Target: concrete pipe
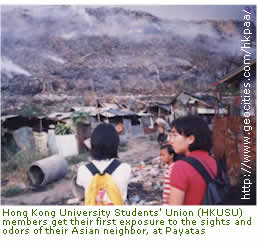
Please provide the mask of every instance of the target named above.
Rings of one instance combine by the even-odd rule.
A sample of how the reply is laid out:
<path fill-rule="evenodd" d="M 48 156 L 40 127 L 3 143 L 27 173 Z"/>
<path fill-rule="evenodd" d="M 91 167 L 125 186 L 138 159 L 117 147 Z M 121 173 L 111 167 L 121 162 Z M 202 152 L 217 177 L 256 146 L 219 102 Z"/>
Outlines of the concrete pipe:
<path fill-rule="evenodd" d="M 63 177 L 67 174 L 68 170 L 68 164 L 67 162 L 62 156 L 58 155 L 54 155 L 47 158 L 34 162 L 30 167 L 28 173 L 29 180 L 30 180 L 33 186 L 43 186 L 54 181 L 59 179 Z"/>

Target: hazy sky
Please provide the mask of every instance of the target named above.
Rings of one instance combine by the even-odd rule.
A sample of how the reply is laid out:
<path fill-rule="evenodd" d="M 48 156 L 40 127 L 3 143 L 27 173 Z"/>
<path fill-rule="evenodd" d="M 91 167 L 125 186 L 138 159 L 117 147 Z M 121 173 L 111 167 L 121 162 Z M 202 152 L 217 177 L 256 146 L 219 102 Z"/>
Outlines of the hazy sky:
<path fill-rule="evenodd" d="M 165 5 L 127 5 L 119 5 L 118 7 L 134 10 L 139 10 L 147 12 L 162 18 L 169 19 L 195 20 L 210 19 L 225 19 L 223 20 L 232 19 L 243 20 L 244 13 L 241 11 L 250 5 Z M 251 5 L 252 11 L 252 21 L 256 20 L 256 6 Z M 99 7 L 99 5 L 88 5 L 87 6 L 85 2 L 85 7 Z M 108 5 L 103 6 L 110 7 L 114 7 L 118 5 Z M 71 3 L 67 3 L 67 5 L 72 5 Z M 22 3 L 20 6 L 24 6 Z M 255 8 L 255 11 L 253 11 L 253 8 Z M 1 8 L 4 10 L 4 7 Z"/>
<path fill-rule="evenodd" d="M 192 20 L 209 19 L 234 19 L 243 20 L 243 15 L 242 11 L 246 5 L 212 5 L 214 6 L 208 5 L 196 5 L 192 6 L 188 5 L 182 5 L 156 6 L 146 5 L 144 6 L 123 6 L 124 8 L 128 8 L 130 9 L 146 11 L 163 18 L 176 19 Z M 255 19 L 252 20 L 255 21 Z"/>

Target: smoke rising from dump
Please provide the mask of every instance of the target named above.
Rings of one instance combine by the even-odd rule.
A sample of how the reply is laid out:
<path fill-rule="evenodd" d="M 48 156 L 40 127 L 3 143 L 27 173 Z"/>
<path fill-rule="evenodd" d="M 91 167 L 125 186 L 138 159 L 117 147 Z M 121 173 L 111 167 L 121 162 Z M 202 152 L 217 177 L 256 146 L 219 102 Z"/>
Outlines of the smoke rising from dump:
<path fill-rule="evenodd" d="M 2 33 L 4 44 L 9 41 L 22 40 L 29 41 L 38 40 L 44 36 L 59 36 L 66 39 L 77 38 L 82 35 L 99 36 L 108 36 L 118 38 L 125 41 L 132 41 L 139 42 L 148 40 L 160 36 L 165 36 L 170 39 L 175 36 L 179 36 L 185 41 L 190 41 L 197 40 L 201 36 L 212 39 L 213 43 L 217 43 L 215 51 L 219 53 L 226 52 L 230 52 L 234 55 L 236 50 L 240 49 L 239 41 L 240 33 L 221 37 L 219 31 L 211 21 L 193 21 L 195 22 L 174 20 L 170 21 L 161 19 L 152 15 L 141 12 L 138 13 L 120 8 L 88 8 L 85 6 L 34 6 L 18 7 L 4 6 L 2 9 Z M 227 48 L 230 44 L 233 48 Z"/>
<path fill-rule="evenodd" d="M 173 93 L 181 86 L 200 91 L 207 88 L 212 83 L 241 65 L 240 41 L 242 32 L 242 22 L 238 21 L 208 20 L 192 21 L 163 19 L 143 11 L 133 11 L 122 8 L 103 7 L 95 8 L 84 6 L 50 6 L 2 6 L 2 55 L 9 61 L 5 61 L 2 70 L 2 85 L 8 87 L 3 94 L 2 107 L 6 108 L 15 107 L 20 94 L 20 103 L 30 95 L 42 95 L 47 93 L 47 97 L 43 101 L 39 98 L 41 104 L 49 108 L 57 109 L 54 105 L 58 105 L 58 95 L 67 95 L 74 97 L 74 105 L 83 104 L 84 92 L 92 89 L 92 82 L 97 95 L 120 94 L 145 94 L 157 92 Z M 63 111 L 66 107 L 63 101 L 60 105 Z M 56 95 L 48 102 L 51 93 Z M 253 37 L 253 49 L 256 41 Z"/>
<path fill-rule="evenodd" d="M 10 79 L 13 75 L 14 74 L 18 74 L 27 76 L 31 76 L 31 74 L 30 73 L 19 66 L 15 64 L 10 60 L 7 58 L 3 56 L 2 55 L 1 62 L 1 71 L 7 75 Z"/>

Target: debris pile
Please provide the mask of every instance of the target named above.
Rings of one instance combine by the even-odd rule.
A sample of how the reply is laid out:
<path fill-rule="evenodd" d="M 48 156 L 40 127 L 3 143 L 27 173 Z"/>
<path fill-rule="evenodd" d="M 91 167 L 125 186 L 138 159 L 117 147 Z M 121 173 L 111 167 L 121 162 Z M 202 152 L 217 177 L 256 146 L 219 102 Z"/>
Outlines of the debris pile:
<path fill-rule="evenodd" d="M 83 105 L 85 92 L 92 90 L 96 91 L 97 96 L 104 96 L 108 94 L 146 94 L 175 93 L 178 86 L 184 85 L 188 89 L 192 91 L 208 89 L 210 83 L 205 80 L 212 80 L 224 73 L 229 72 L 241 64 L 241 56 L 234 53 L 234 48 L 223 48 L 232 44 L 236 44 L 242 30 L 242 24 L 237 21 L 211 21 L 206 20 L 193 22 L 184 20 L 178 21 L 162 19 L 142 11 L 133 11 L 120 8 L 91 8 L 67 6 L 64 11 L 63 6 L 55 6 L 47 8 L 35 7 L 9 7 L 3 7 L 2 16 L 2 62 L 1 83 L 2 99 L 2 111 L 9 113 L 16 112 L 21 104 L 34 103 L 36 99 L 45 110 L 52 109 L 66 110 L 70 105 L 70 100 Z M 188 32 L 189 28 L 194 30 L 193 35 L 189 37 Z M 212 35 L 203 34 L 202 29 L 207 33 L 211 31 Z M 131 101 L 130 108 L 136 105 Z M 174 31 L 174 25 L 177 30 L 179 25 L 179 31 Z M 255 27 L 253 23 L 252 28 L 253 34 Z M 16 27 L 22 24 L 22 28 Z M 29 28 L 30 34 L 26 34 Z"/>
<path fill-rule="evenodd" d="M 164 173 L 166 169 L 166 165 L 160 162 L 160 157 L 153 158 L 155 159 L 140 162 L 140 164 L 134 167 L 132 167 L 132 171 L 131 178 L 128 188 L 128 196 L 127 205 L 162 205 L 162 189 L 163 179 Z"/>

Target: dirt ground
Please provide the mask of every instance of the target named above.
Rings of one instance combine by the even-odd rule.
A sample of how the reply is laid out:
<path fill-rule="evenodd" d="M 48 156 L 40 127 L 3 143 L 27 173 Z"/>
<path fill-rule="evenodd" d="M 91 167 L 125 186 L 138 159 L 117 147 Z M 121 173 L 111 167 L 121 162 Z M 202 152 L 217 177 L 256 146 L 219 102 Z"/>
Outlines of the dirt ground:
<path fill-rule="evenodd" d="M 71 178 L 75 175 L 78 167 L 84 163 L 80 163 L 75 165 L 70 166 L 68 174 L 62 179 L 53 183 L 49 184 L 43 188 L 37 189 L 32 188 L 24 189 L 23 193 L 19 195 L 11 197 L 1 197 L 1 201 L 2 205 L 54 205 L 73 204 L 68 202 L 74 199 L 71 187 Z M 128 145 L 122 149 L 123 150 L 119 153 L 119 157 L 122 162 L 126 162 L 132 165 L 133 170 L 134 169 L 144 162 L 148 167 L 149 172 L 151 169 L 152 160 L 157 158 L 159 155 L 159 146 L 156 140 L 152 140 L 150 136 L 145 136 L 143 137 L 132 138 L 128 140 Z M 146 191 L 144 189 L 142 182 L 131 181 L 129 185 L 128 192 L 128 198 L 127 205 L 136 204 L 143 205 L 160 204 L 161 200 L 161 192 L 160 187 L 156 188 L 154 192 Z M 161 177 L 155 177 L 158 181 Z M 132 181 L 134 177 L 132 172 Z"/>

